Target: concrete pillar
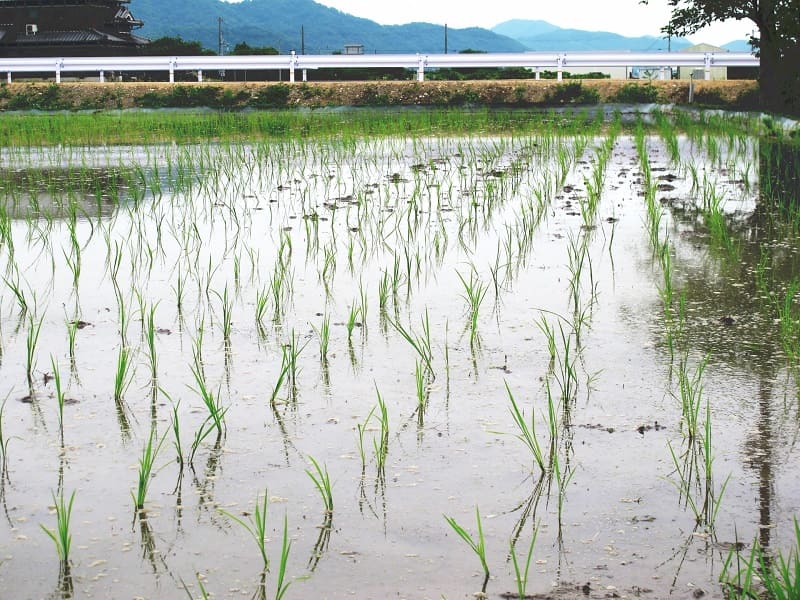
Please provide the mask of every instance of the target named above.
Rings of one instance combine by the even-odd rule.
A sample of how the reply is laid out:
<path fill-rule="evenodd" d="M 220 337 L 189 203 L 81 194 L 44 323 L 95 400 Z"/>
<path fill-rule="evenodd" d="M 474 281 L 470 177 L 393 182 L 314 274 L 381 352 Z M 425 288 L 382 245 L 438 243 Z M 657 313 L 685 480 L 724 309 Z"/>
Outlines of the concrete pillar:
<path fill-rule="evenodd" d="M 105 81 L 105 74 L 103 70 L 102 69 L 99 73 L 99 81 L 100 83 L 104 83 Z"/>
<path fill-rule="evenodd" d="M 199 69 L 197 73 L 198 83 L 202 83 L 203 81 L 203 74 L 202 69 Z"/>

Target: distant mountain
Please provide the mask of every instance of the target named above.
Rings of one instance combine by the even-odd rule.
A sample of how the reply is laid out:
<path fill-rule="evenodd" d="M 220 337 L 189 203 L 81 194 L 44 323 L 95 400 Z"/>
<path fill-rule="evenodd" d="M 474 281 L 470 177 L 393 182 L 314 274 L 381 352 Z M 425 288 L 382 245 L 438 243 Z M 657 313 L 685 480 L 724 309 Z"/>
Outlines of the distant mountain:
<path fill-rule="evenodd" d="M 528 50 L 535 51 L 667 51 L 667 39 L 653 36 L 628 37 L 613 33 L 572 29 L 564 29 L 543 21 L 512 20 L 502 23 L 491 29 L 496 33 L 509 36 L 523 44 Z M 690 42 L 682 38 L 673 38 L 671 42 L 671 50 L 680 50 L 691 46 Z"/>
<path fill-rule="evenodd" d="M 309 0 L 247 0 L 237 3 L 229 3 L 218 0 L 131 0 L 130 9 L 136 18 L 143 20 L 145 25 L 136 33 L 151 38 L 167 36 L 199 41 L 208 49 L 218 50 L 219 18 L 223 18 L 222 29 L 225 42 L 231 48 L 239 42 L 245 42 L 252 46 L 273 46 L 282 52 L 301 51 L 301 26 L 304 30 L 305 50 L 308 54 L 340 52 L 345 44 L 363 44 L 365 53 L 436 53 L 444 51 L 445 27 L 424 23 L 414 23 L 405 25 L 383 26 L 371 20 L 355 17 Z M 503 35 L 481 28 L 448 29 L 448 51 L 453 52 L 470 49 L 492 52 L 513 52 L 526 50 L 523 44 Z"/>
<path fill-rule="evenodd" d="M 732 52 L 746 52 L 750 53 L 753 50 L 751 46 L 747 41 L 743 40 L 736 40 L 723 45 L 722 47 Z"/>
<path fill-rule="evenodd" d="M 506 36 L 518 40 L 552 32 L 561 28 L 544 20 L 531 20 L 513 19 L 499 24 L 492 28 L 491 30 L 498 34 Z"/>

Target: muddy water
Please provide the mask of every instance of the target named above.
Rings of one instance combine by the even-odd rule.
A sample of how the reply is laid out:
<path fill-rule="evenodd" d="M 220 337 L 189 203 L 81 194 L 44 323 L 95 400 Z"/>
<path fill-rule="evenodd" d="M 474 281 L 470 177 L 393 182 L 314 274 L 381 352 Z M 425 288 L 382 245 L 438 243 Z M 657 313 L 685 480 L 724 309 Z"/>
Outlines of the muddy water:
<path fill-rule="evenodd" d="M 6 157 L 2 308 L 3 437 L 8 441 L 0 530 L 0 587 L 13 597 L 177 597 L 201 596 L 200 583 L 214 598 L 259 596 L 262 560 L 249 532 L 219 510 L 250 520 L 259 494 L 268 496 L 266 596 L 274 596 L 284 516 L 291 542 L 288 598 L 463 598 L 481 590 L 484 578 L 479 560 L 445 520 L 446 514 L 475 536 L 477 506 L 485 537 L 489 598 L 517 591 L 509 547 L 524 558 L 536 528 L 527 592 L 548 597 L 722 597 L 718 576 L 735 540 L 786 549 L 800 496 L 797 472 L 798 390 L 769 292 L 779 298 L 798 269 L 796 236 L 760 195 L 757 141 L 705 146 L 680 137 L 680 161 L 671 161 L 661 139 L 645 139 L 658 215 L 655 237 L 670 256 L 673 292 L 668 311 L 664 299 L 664 259 L 655 251 L 645 197 L 647 180 L 632 136 L 614 139 L 594 216 L 585 208 L 603 139 L 470 138 L 212 147 L 16 152 Z M 39 526 L 56 527 L 52 496 L 75 492 L 69 577 L 63 578 L 55 547 Z M 680 398 L 681 372 L 698 391 L 700 433 L 710 421 L 712 468 L 705 468 L 702 442 L 689 440 Z M 176 459 L 176 442 L 187 459 L 196 433 L 209 425 L 193 367 L 224 411 L 224 435 L 207 434 L 182 472 Z M 151 432 L 163 439 L 141 515 L 132 506 L 142 452 Z M 542 475 L 513 421 L 508 387 L 526 419 L 534 418 L 547 465 Z M 711 189 L 719 199 L 730 244 L 711 233 L 701 210 Z M 328 469 L 335 507 L 329 516 L 310 476 L 311 456 Z M 118 352 L 130 347 L 134 367 L 122 401 L 113 399 Z M 63 427 L 59 425 L 53 362 L 64 390 Z M 422 347 L 430 339 L 431 371 L 400 330 Z M 328 352 L 323 360 L 319 341 L 325 315 L 331 320 Z M 41 322 L 28 382 L 27 342 Z M 292 345 L 296 348 L 296 371 L 279 382 Z M 553 444 L 547 426 L 548 386 L 555 410 Z M 474 330 L 468 304 L 469 284 L 479 299 Z M 388 436 L 381 435 L 379 397 L 387 408 Z M 380 439 L 386 439 L 385 467 L 380 468 Z M 154 350 L 146 343 L 151 312 Z M 544 329 L 555 336 L 552 357 Z M 179 442 L 170 426 L 177 413 Z"/>

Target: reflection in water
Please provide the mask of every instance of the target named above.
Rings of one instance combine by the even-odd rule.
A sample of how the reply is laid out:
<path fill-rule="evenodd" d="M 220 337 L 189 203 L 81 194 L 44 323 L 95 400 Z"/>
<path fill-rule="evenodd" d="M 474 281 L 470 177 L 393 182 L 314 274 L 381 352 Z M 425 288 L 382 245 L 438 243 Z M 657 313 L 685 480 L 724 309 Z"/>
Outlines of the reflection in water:
<path fill-rule="evenodd" d="M 0 210 L 5 218 L 27 220 L 33 218 L 45 217 L 47 221 L 68 219 L 109 217 L 125 198 L 133 176 L 133 169 L 84 167 L 80 168 L 40 168 L 0 169 Z"/>
<path fill-rule="evenodd" d="M 703 261 L 686 261 L 688 266 L 681 274 L 680 292 L 685 296 L 686 318 L 683 334 L 687 350 L 702 355 L 710 354 L 715 361 L 729 364 L 737 370 L 752 373 L 758 392 L 752 404 L 754 426 L 742 451 L 747 457 L 745 464 L 754 471 L 757 481 L 758 533 L 760 547 L 769 553 L 773 521 L 776 451 L 776 440 L 781 434 L 779 410 L 775 403 L 783 394 L 776 384 L 791 357 L 784 354 L 780 328 L 775 323 L 787 287 L 800 276 L 800 264 L 796 259 L 797 233 L 800 222 L 800 145 L 762 138 L 759 142 L 759 195 L 753 212 L 725 214 L 725 225 L 738 251 L 735 255 L 709 251 L 706 247 L 697 245 L 697 240 L 712 243 L 706 235 L 700 209 L 691 203 L 671 205 L 673 221 L 682 229 L 682 234 L 672 239 L 691 239 L 690 244 L 678 242 L 684 252 L 691 243 L 693 254 L 707 252 Z M 700 481 L 692 483 L 692 474 L 702 470 L 691 457 L 697 453 L 686 451 L 684 466 L 690 470 L 681 477 L 691 485 L 702 486 Z M 787 416 L 787 426 L 797 427 Z M 797 382 L 788 381 L 788 387 L 796 386 Z"/>

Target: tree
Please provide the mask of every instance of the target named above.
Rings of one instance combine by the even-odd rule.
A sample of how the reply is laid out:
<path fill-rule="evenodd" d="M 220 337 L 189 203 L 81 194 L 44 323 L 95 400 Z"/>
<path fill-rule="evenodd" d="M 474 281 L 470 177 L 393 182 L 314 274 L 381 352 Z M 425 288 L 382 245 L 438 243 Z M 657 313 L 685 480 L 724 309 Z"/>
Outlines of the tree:
<path fill-rule="evenodd" d="M 249 45 L 245 42 L 237 43 L 230 54 L 237 55 L 278 55 L 279 51 L 273 47 L 254 47 Z"/>
<path fill-rule="evenodd" d="M 181 56 L 214 55 L 214 52 L 204 48 L 200 42 L 183 40 L 180 36 L 176 37 L 162 37 L 151 41 L 142 51 L 143 54 L 154 56 L 171 56 L 169 55 Z"/>
<path fill-rule="evenodd" d="M 798 46 L 800 35 L 800 0 L 748 0 L 742 1 L 718 0 L 668 0 L 673 9 L 669 23 L 661 30 L 674 35 L 688 35 L 713 22 L 730 19 L 751 20 L 759 31 L 751 40 L 760 57 L 760 69 L 759 82 L 761 102 L 763 109 L 800 114 L 800 50 Z M 646 5 L 649 0 L 641 0 Z"/>

